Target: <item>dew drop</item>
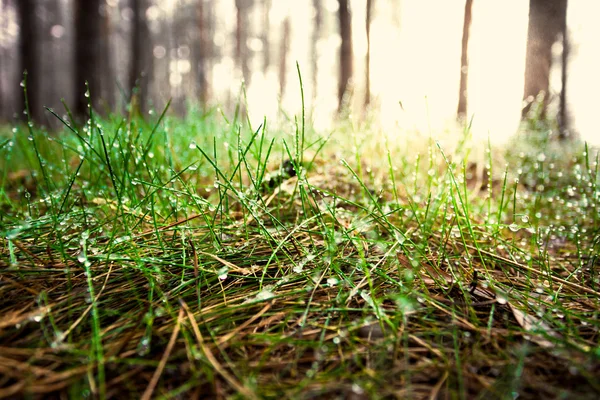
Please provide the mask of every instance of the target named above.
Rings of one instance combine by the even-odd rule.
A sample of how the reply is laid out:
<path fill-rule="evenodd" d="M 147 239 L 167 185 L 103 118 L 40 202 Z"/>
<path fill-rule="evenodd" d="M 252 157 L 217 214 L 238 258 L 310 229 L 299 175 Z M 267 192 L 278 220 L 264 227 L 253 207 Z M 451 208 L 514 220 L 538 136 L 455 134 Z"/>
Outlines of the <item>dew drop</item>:
<path fill-rule="evenodd" d="M 275 297 L 275 294 L 271 291 L 267 289 L 264 289 L 258 293 L 255 298 L 255 300 L 267 300 L 271 298 Z"/>
<path fill-rule="evenodd" d="M 223 281 L 224 280 L 226 280 L 228 276 L 228 268 L 226 267 L 222 267 L 224 268 L 219 269 L 217 273 L 218 274 L 218 278 Z"/>
<path fill-rule="evenodd" d="M 150 347 L 150 339 L 146 336 L 144 336 L 141 340 L 137 347 L 137 351 L 138 355 L 143 356 L 147 355 L 149 353 Z"/>
<path fill-rule="evenodd" d="M 498 291 L 497 291 L 496 295 L 496 299 L 497 303 L 503 305 L 507 304 L 508 301 L 507 296 L 505 293 Z"/>

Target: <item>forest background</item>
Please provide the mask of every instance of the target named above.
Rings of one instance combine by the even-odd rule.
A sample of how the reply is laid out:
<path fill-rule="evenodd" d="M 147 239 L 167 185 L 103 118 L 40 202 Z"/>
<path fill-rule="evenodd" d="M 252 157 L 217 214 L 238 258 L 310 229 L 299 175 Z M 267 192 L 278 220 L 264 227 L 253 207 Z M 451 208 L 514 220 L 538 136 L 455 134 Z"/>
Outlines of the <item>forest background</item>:
<path fill-rule="evenodd" d="M 171 111 L 182 116 L 189 105 L 217 105 L 230 112 L 243 96 L 251 118 L 284 122 L 301 109 L 295 62 L 299 63 L 311 122 L 317 130 L 329 128 L 341 108 L 357 119 L 368 117 L 387 129 L 398 125 L 406 129 L 439 130 L 455 126 L 456 117 L 474 117 L 472 131 L 475 136 L 504 143 L 517 129 L 525 108 L 541 89 L 548 93 L 552 119 L 558 117 L 562 132 L 575 133 L 592 144 L 600 142 L 595 126 L 594 96 L 600 89 L 600 81 L 596 78 L 599 28 L 592 19 L 600 5 L 593 1 L 545 0 L 491 2 L 487 1 L 328 0 L 296 1 L 250 0 L 211 1 L 203 0 L 18 0 L 0 0 L 0 120 L 11 121 L 23 111 L 22 71 L 27 69 L 29 98 L 33 120 L 54 125 L 58 123 L 43 107 L 63 112 L 62 99 L 78 113 L 85 113 L 84 80 L 89 81 L 96 107 L 101 111 L 124 110 L 135 87 L 139 88 L 137 99 L 146 113 L 161 109 L 172 98 Z"/>

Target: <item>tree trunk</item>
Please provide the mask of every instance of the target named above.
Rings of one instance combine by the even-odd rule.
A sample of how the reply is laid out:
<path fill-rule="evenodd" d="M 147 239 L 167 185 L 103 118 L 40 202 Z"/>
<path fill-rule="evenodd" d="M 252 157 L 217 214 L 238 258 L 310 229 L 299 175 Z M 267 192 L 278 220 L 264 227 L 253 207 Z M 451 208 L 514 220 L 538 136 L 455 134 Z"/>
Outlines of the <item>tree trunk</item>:
<path fill-rule="evenodd" d="M 75 112 L 80 118 L 88 115 L 88 99 L 85 95 L 85 82 L 88 81 L 93 108 L 99 109 L 102 103 L 110 110 L 113 105 L 113 89 L 109 47 L 110 31 L 106 0 L 101 0 L 74 1 L 75 35 Z"/>
<path fill-rule="evenodd" d="M 3 61 L 7 58 L 5 53 L 6 49 L 2 46 L 0 46 L 0 123 L 8 119 L 8 114 L 7 108 L 4 101 L 4 75 L 6 68 L 5 64 Z M 6 9 L 7 7 L 4 0 L 0 0 L 0 15 L 6 15 L 7 11 Z M 6 18 L 0 20 L 0 31 L 6 31 Z"/>
<path fill-rule="evenodd" d="M 53 59 L 56 64 L 54 65 L 56 81 L 54 83 L 54 91 L 50 94 L 52 103 L 58 111 L 63 109 L 62 98 L 68 104 L 73 104 L 73 99 L 74 85 L 73 78 L 75 67 L 73 62 L 74 52 L 72 41 L 74 37 L 74 32 L 72 24 L 70 22 L 72 18 L 72 10 L 70 5 L 62 0 L 54 0 L 56 6 L 57 22 L 62 28 L 59 29 L 59 36 L 53 40 L 53 51 L 55 51 Z M 54 121 L 55 124 L 60 122 L 47 114 L 47 118 Z"/>
<path fill-rule="evenodd" d="M 318 61 L 319 57 L 318 46 L 321 37 L 323 22 L 323 13 L 321 0 L 313 0 L 313 7 L 315 15 L 314 20 L 314 25 L 311 44 L 311 56 L 312 78 L 312 104 L 314 105 L 318 92 Z"/>
<path fill-rule="evenodd" d="M 271 57 L 269 36 L 270 30 L 270 18 L 269 14 L 272 7 L 272 0 L 263 0 L 263 9 L 262 11 L 263 15 L 262 22 L 263 24 L 261 37 L 263 56 L 263 74 L 266 78 L 268 70 L 271 63 Z"/>
<path fill-rule="evenodd" d="M 177 115 L 181 117 L 185 116 L 187 111 L 186 106 L 187 89 L 190 85 L 190 73 L 180 68 L 182 64 L 180 61 L 185 61 L 190 55 L 186 54 L 189 49 L 188 29 L 188 18 L 190 13 L 185 10 L 184 6 L 182 5 L 175 10 L 172 19 L 169 24 L 169 29 L 172 33 L 169 54 L 171 62 L 170 71 L 174 78 L 171 83 L 171 110 Z M 183 3 L 179 0 L 179 4 Z"/>
<path fill-rule="evenodd" d="M 468 96 L 468 73 L 469 67 L 468 50 L 468 46 L 470 34 L 470 29 L 472 17 L 472 10 L 473 0 L 466 0 L 465 5 L 463 27 L 463 32 L 461 50 L 461 67 L 460 74 L 459 95 L 459 99 L 457 111 L 457 116 L 459 121 L 464 120 L 467 114 Z"/>
<path fill-rule="evenodd" d="M 280 46 L 279 63 L 279 77 L 280 89 L 279 96 L 282 100 L 286 89 L 287 63 L 288 51 L 290 43 L 291 29 L 290 19 L 289 15 L 285 17 L 283 22 L 281 42 Z"/>
<path fill-rule="evenodd" d="M 527 103 L 522 112 L 524 118 L 528 115 L 532 102 L 541 95 L 541 103 L 540 117 L 544 119 L 548 102 L 550 70 L 552 65 L 552 46 L 556 41 L 560 33 L 565 34 L 566 18 L 567 0 L 530 0 L 528 32 L 526 56 L 526 62 L 524 92 L 524 98 Z"/>
<path fill-rule="evenodd" d="M 208 77 L 209 63 L 209 56 L 211 52 L 210 44 L 209 19 L 210 14 L 207 9 L 211 5 L 204 2 L 204 0 L 199 0 L 196 6 L 196 22 L 198 35 L 198 42 L 196 46 L 196 50 L 197 58 L 196 62 L 197 80 L 197 96 L 202 106 L 205 106 L 208 101 L 209 93 L 209 81 Z"/>
<path fill-rule="evenodd" d="M 340 58 L 340 69 L 338 95 L 339 104 L 338 105 L 338 111 L 341 112 L 344 106 L 344 98 L 349 88 L 350 82 L 352 78 L 353 68 L 352 32 L 351 23 L 351 13 L 348 0 L 338 0 L 339 6 L 338 14 L 339 18 L 339 26 L 341 39 Z"/>
<path fill-rule="evenodd" d="M 167 104 L 168 100 L 172 98 L 170 79 L 170 70 L 172 38 L 171 24 L 164 18 L 160 18 L 155 22 L 156 26 L 153 37 L 153 43 L 154 49 L 153 54 L 154 58 L 153 67 L 153 78 L 150 83 L 151 91 L 151 97 L 154 103 L 154 107 L 159 114 L 163 111 Z"/>
<path fill-rule="evenodd" d="M 146 17 L 146 11 L 148 7 L 147 0 L 132 0 L 131 4 L 133 11 L 133 22 L 131 40 L 132 61 L 131 62 L 129 79 L 131 98 L 131 111 L 135 113 L 139 112 L 143 113 L 147 110 L 149 94 L 149 82 L 152 78 L 153 66 L 153 58 L 152 39 Z"/>
<path fill-rule="evenodd" d="M 251 7 L 252 7 L 252 0 L 235 0 L 236 8 L 236 60 L 240 69 L 241 69 L 243 78 L 247 86 L 249 83 L 250 76 L 249 61 L 249 49 L 247 44 L 249 32 L 249 19 L 248 15 Z"/>
<path fill-rule="evenodd" d="M 37 42 L 36 27 L 37 25 L 36 0 L 20 0 L 16 2 L 17 17 L 20 29 L 19 54 L 21 63 L 20 72 L 27 71 L 27 97 L 31 119 L 40 122 L 43 117 L 43 108 L 39 101 L 39 96 L 41 91 L 40 84 L 39 70 L 37 67 Z M 20 108 L 25 109 L 25 100 L 22 87 L 19 91 L 21 97 Z M 27 115 L 23 114 L 26 120 Z"/>
<path fill-rule="evenodd" d="M 371 100 L 370 77 L 370 68 L 371 46 L 371 26 L 373 6 L 374 0 L 367 0 L 366 7 L 366 14 L 365 25 L 366 31 L 367 47 L 365 59 L 366 68 L 365 69 L 365 100 L 364 105 L 366 110 L 369 105 Z"/>
<path fill-rule="evenodd" d="M 562 84 L 560 96 L 560 106 L 558 119 L 559 125 L 559 136 L 562 140 L 569 136 L 569 117 L 567 105 L 567 91 L 568 69 L 568 62 L 570 50 L 570 46 L 568 38 L 566 11 L 562 23 L 561 32 L 562 30 L 562 46 L 563 44 L 561 62 L 561 82 Z"/>

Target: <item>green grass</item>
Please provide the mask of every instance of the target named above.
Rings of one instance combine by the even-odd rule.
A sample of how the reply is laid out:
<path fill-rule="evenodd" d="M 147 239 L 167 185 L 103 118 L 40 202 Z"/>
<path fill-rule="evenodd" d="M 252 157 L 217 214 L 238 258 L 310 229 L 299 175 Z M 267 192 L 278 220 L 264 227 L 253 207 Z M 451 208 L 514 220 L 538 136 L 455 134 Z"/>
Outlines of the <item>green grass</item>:
<path fill-rule="evenodd" d="M 376 130 L 343 122 L 333 133 L 314 133 L 300 116 L 294 132 L 210 111 L 192 111 L 184 121 L 165 116 L 144 119 L 126 116 L 94 117 L 81 126 L 71 121 L 61 134 L 50 134 L 31 124 L 3 131 L 0 144 L 0 398 L 59 396 L 66 398 L 193 398 L 314 398 L 597 398 L 600 394 L 600 343 L 598 255 L 600 237 L 597 151 L 577 142 L 557 144 L 547 132 L 527 132 L 504 151 L 487 146 L 478 157 L 470 146 L 468 126 L 458 142 L 440 146 L 432 139 L 413 134 L 394 139 Z"/>

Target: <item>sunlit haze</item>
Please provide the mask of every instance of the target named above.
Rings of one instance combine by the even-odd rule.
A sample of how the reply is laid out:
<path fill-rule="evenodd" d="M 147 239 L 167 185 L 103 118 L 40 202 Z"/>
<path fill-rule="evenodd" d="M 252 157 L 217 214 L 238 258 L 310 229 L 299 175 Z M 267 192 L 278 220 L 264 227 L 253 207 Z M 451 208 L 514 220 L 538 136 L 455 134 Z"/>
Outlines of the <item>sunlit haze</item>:
<path fill-rule="evenodd" d="M 460 64 L 460 49 L 464 0 L 379 2 L 372 25 L 371 76 L 371 90 L 378 106 L 377 119 L 384 128 L 418 129 L 425 132 L 440 133 L 455 126 Z M 507 0 L 500 2 L 474 2 L 473 17 L 469 50 L 468 114 L 473 117 L 474 137 L 502 144 L 517 130 L 521 114 L 524 77 L 528 10 L 527 1 Z M 591 19 L 600 12 L 600 3 L 592 3 L 597 10 L 591 12 L 592 2 L 570 2 L 568 16 L 572 45 L 567 92 L 573 127 L 583 139 L 595 144 L 600 144 L 594 98 L 600 89 L 600 80 L 595 76 L 600 67 L 598 56 L 600 29 Z M 320 73 L 313 115 L 315 126 L 323 128 L 330 126 L 337 101 L 337 84 L 334 78 L 337 70 L 339 39 L 334 37 L 319 44 Z M 364 1 L 353 1 L 354 76 L 355 112 L 359 113 L 364 85 L 364 57 L 366 50 L 366 38 L 362 29 L 364 22 Z M 277 83 L 257 72 L 248 89 L 250 111 L 256 117 L 264 114 L 274 118 L 277 113 Z M 297 82 L 294 60 L 299 62 L 301 70 L 308 70 L 310 36 L 304 31 L 293 31 L 288 79 Z M 307 2 L 285 3 L 296 20 L 309 20 L 312 11 Z M 284 109 L 299 112 L 299 90 L 289 90 L 283 100 Z M 561 90 L 560 71 L 557 67 L 552 73 L 552 91 L 556 97 Z M 273 22 L 287 14 L 278 7 L 273 8 Z M 335 10 L 338 2 L 327 0 L 327 6 Z M 313 89 L 305 87 L 309 100 Z"/>
<path fill-rule="evenodd" d="M 397 134 L 419 131 L 427 135 L 441 136 L 460 129 L 456 122 L 460 72 L 460 54 L 465 0 L 376 0 L 371 27 L 371 120 L 387 132 Z M 334 122 L 338 107 L 338 87 L 340 39 L 337 16 L 338 0 L 324 0 L 320 3 L 324 10 L 321 32 L 315 46 L 315 9 L 311 1 L 259 1 L 248 11 L 247 44 L 250 53 L 246 86 L 248 109 L 251 119 L 285 122 L 290 115 L 300 114 L 301 102 L 296 61 L 302 74 L 308 115 L 316 129 L 329 129 Z M 516 132 L 521 117 L 528 18 L 528 1 L 524 0 L 474 1 L 469 45 L 468 118 L 473 118 L 473 137 L 503 144 Z M 600 146 L 600 133 L 597 126 L 597 95 L 600 90 L 598 75 L 600 68 L 600 26 L 595 19 L 600 13 L 600 1 L 569 1 L 567 14 L 570 46 L 567 93 L 570 127 L 584 140 Z M 170 97 L 183 104 L 188 101 L 193 103 L 198 93 L 197 67 L 193 53 L 197 34 L 187 30 L 188 42 L 176 40 L 173 26 L 188 0 L 162 0 L 152 2 L 145 14 L 149 27 L 152 53 L 155 61 L 150 95 L 156 108 L 161 108 Z M 236 1 L 228 0 L 210 2 L 214 26 L 209 39 L 217 52 L 206 67 L 211 104 L 230 110 L 241 97 L 242 72 L 236 61 Z M 50 87 L 40 94 L 44 105 L 61 107 L 59 99 L 72 97 L 73 83 L 66 70 L 72 48 L 68 47 L 73 34 L 72 22 L 67 11 L 63 11 L 62 24 L 48 21 L 48 16 L 40 16 L 44 30 L 52 39 L 54 48 L 42 47 L 39 64 Z M 350 111 L 352 120 L 361 121 L 364 117 L 366 34 L 365 26 L 366 0 L 350 0 L 352 15 L 352 40 L 354 56 Z M 133 12 L 129 3 L 108 0 L 103 11 L 110 13 L 112 50 L 116 79 L 121 86 L 128 81 L 128 38 Z M 16 54 L 19 29 L 13 7 L 5 7 L 0 32 L 0 48 L 5 56 L 0 77 L 5 89 L 20 78 Z M 561 89 L 560 63 L 558 59 L 551 74 L 551 93 L 554 109 Z M 289 44 L 283 43 L 285 20 L 289 21 Z M 4 89 L 2 101 L 6 105 L 16 97 Z M 267 66 L 263 56 L 267 50 L 271 55 Z M 67 10 L 69 2 L 61 0 L 63 10 Z M 312 65 L 316 52 L 317 68 Z"/>

